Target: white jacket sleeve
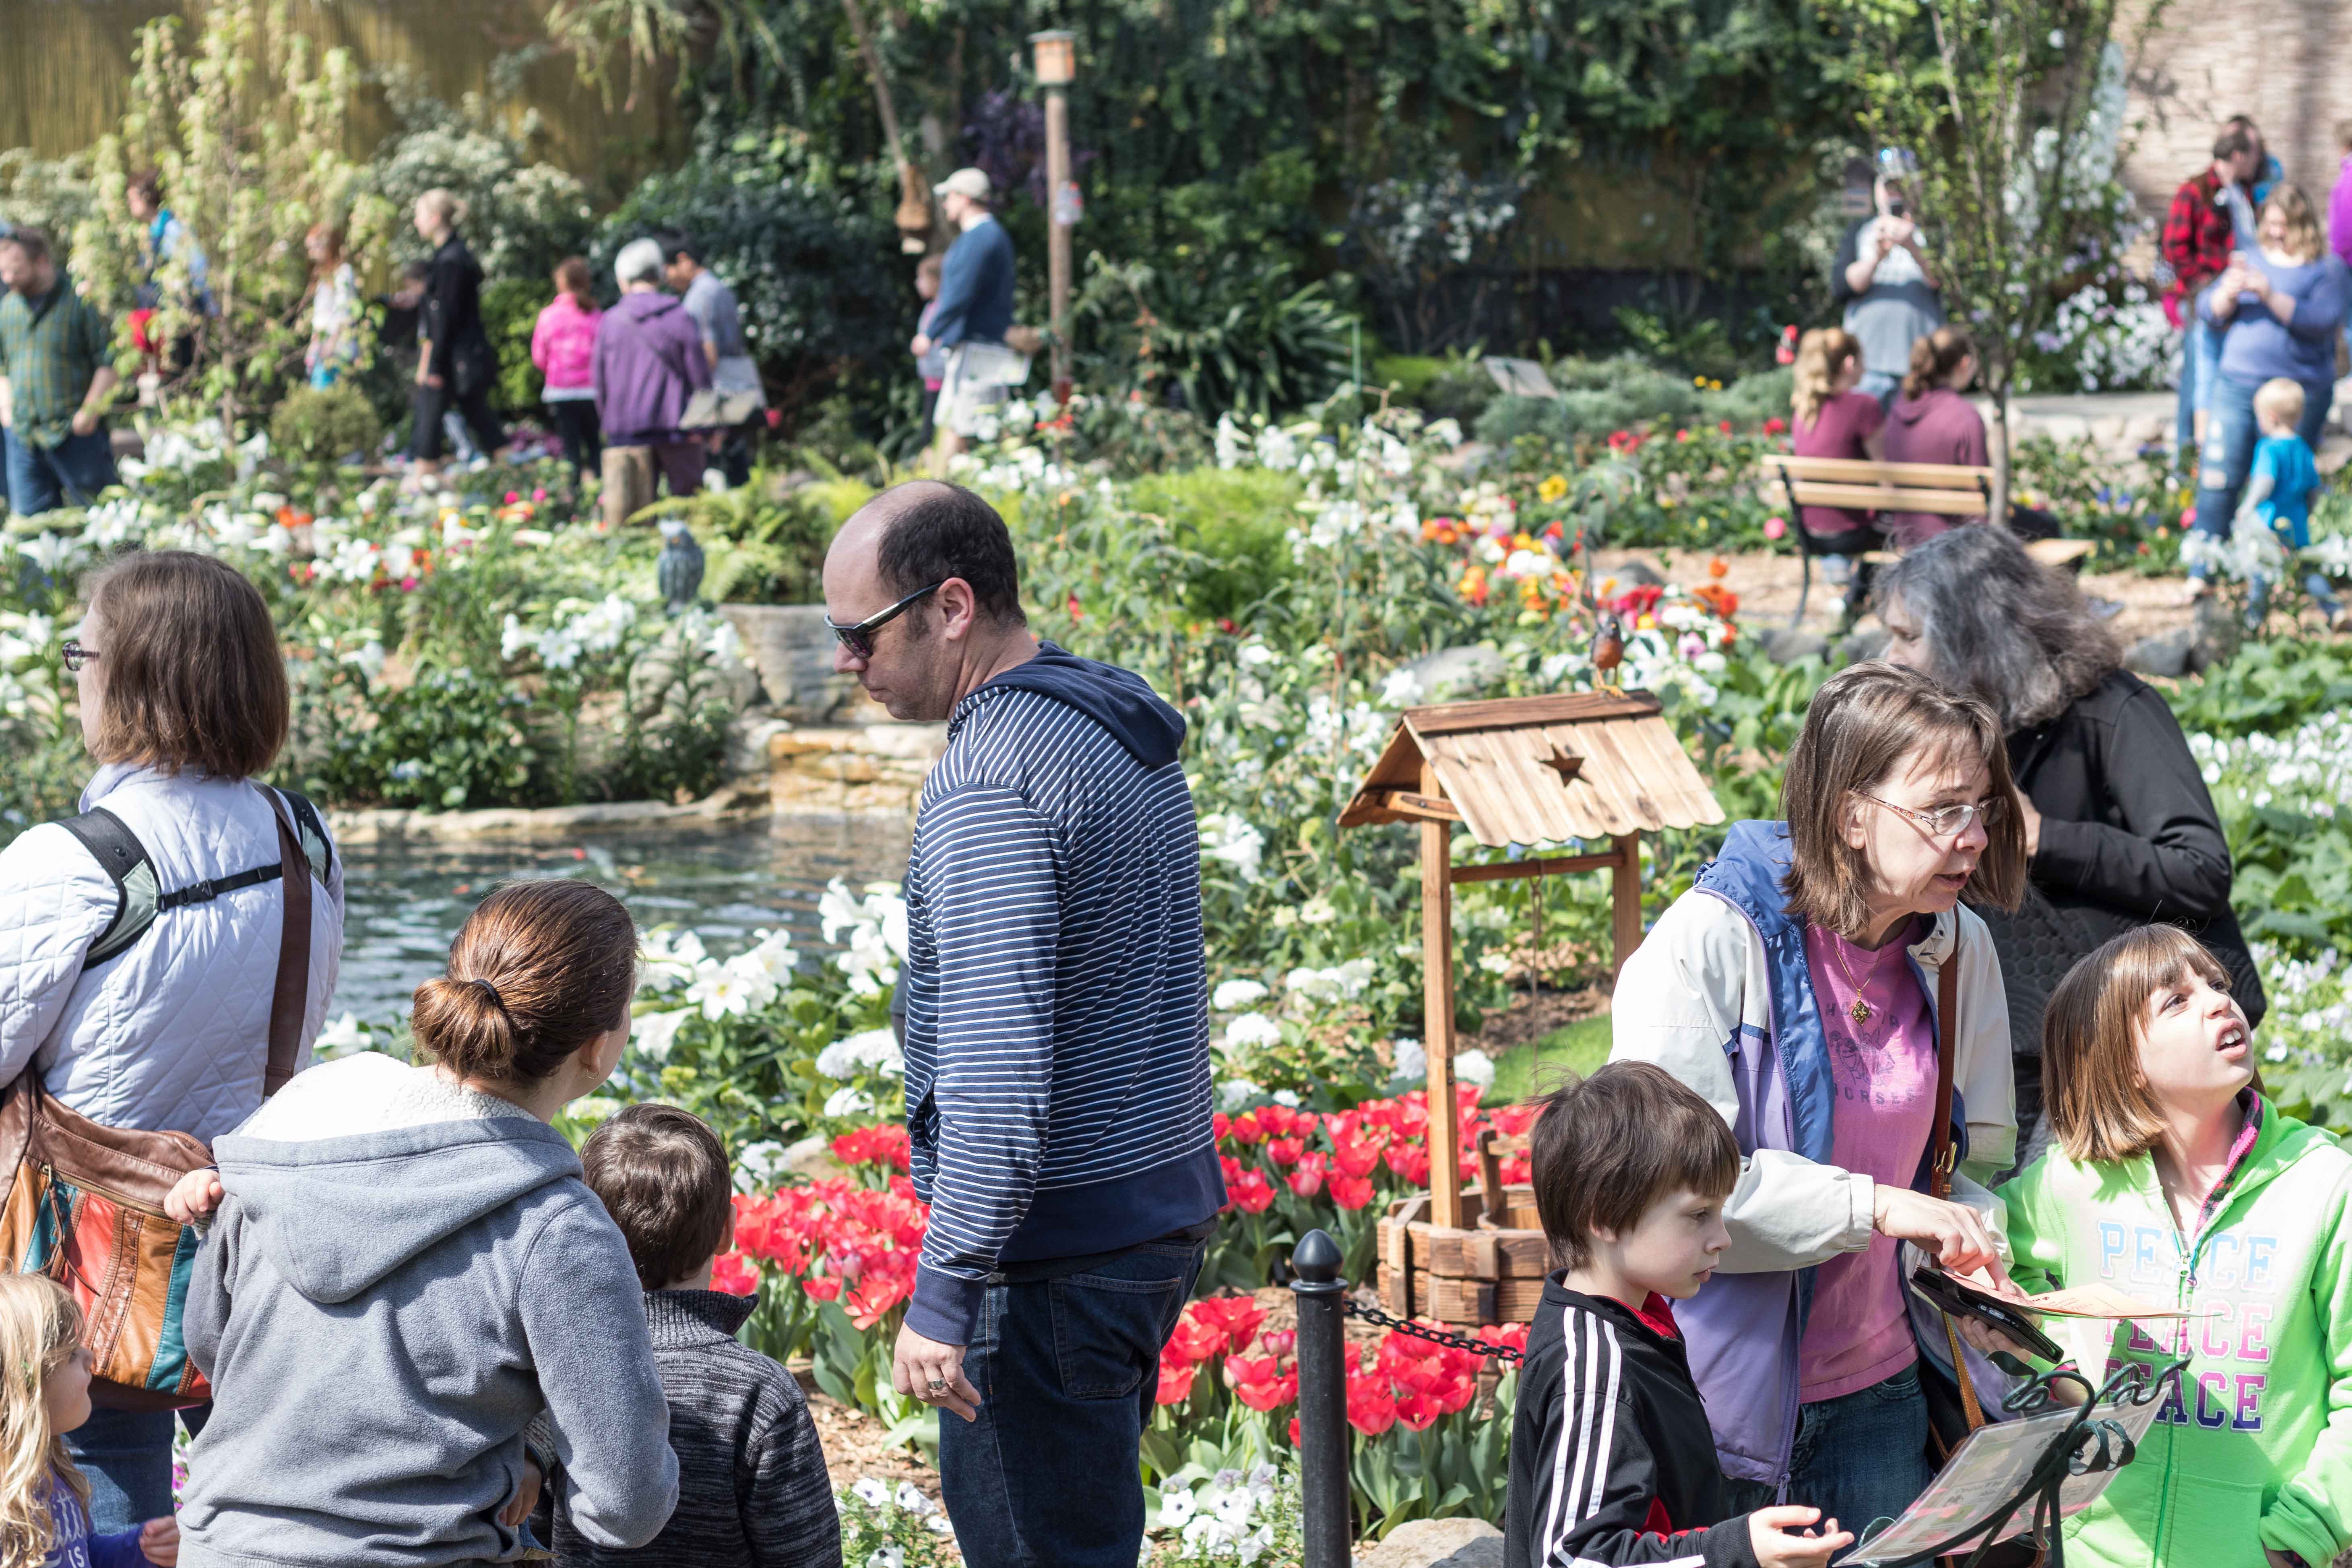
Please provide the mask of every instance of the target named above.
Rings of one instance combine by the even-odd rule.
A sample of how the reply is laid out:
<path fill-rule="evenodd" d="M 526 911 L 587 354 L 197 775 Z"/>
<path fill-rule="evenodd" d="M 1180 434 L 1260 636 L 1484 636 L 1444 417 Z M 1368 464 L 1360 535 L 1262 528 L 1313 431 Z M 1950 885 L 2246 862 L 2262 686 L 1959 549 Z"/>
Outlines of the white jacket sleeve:
<path fill-rule="evenodd" d="M 20 1076 L 58 1026 L 81 973 L 84 953 L 114 916 L 119 900 L 114 884 L 82 844 L 59 826 L 43 825 L 28 829 L 0 852 L 0 1088 Z"/>
<path fill-rule="evenodd" d="M 1700 1094 L 1737 1131 L 1742 1114 L 1735 1076 L 1745 1028 L 1762 1048 L 1769 1007 L 1761 949 L 1747 920 L 1723 900 L 1695 889 L 1677 899 L 1623 966 L 1613 995 L 1612 1061 L 1654 1062 Z M 1760 1149 L 1743 1159 L 1740 1178 L 1725 1209 L 1732 1244 L 1720 1267 L 1727 1272 L 1766 1272 L 1809 1267 L 1871 1245 L 1875 1193 L 1872 1178 L 1782 1151 Z"/>

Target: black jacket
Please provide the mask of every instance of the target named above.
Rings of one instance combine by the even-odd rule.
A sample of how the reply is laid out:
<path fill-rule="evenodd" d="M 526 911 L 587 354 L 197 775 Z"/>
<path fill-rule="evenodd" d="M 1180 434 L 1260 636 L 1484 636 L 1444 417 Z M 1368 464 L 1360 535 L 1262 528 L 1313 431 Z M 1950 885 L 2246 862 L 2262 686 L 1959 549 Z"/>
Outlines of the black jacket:
<path fill-rule="evenodd" d="M 635 1552 L 603 1548 L 583 1540 L 560 1509 L 553 1519 L 552 1550 L 561 1568 L 653 1564 L 680 1568 L 842 1568 L 839 1523 L 819 1438 L 799 1384 L 775 1362 L 739 1343 L 733 1337 L 754 1308 L 755 1299 L 712 1291 L 658 1291 L 645 1295 L 651 1342 L 670 1411 L 669 1437 L 678 1463 L 678 1499 L 669 1521 L 653 1541 Z"/>
<path fill-rule="evenodd" d="M 1756 1568 L 1747 1514 L 1727 1517 L 1727 1494 L 1710 1426 L 1680 1338 L 1658 1331 L 1625 1305 L 1570 1289 L 1556 1273 L 1547 1282 L 1521 1366 L 1510 1449 L 1505 1554 L 1506 1568 L 1567 1568 L 1570 1565 L 1704 1562 L 1707 1568 Z"/>
<path fill-rule="evenodd" d="M 2042 1011 L 2065 964 L 2122 931 L 2157 921 L 2176 925 L 2199 937 L 2224 963 L 2251 1022 L 2258 1024 L 2265 1012 L 2264 994 L 2231 903 L 2232 858 L 2210 795 L 2174 716 L 2160 694 L 2128 671 L 2118 670 L 2047 724 L 2011 734 L 2007 744 L 2015 782 L 2043 817 L 2031 881 L 2055 918 L 2028 907 L 2014 917 L 1987 916 L 2002 956 L 2014 1047 L 2021 1056 L 2039 1056 Z"/>
<path fill-rule="evenodd" d="M 460 237 L 453 233 L 437 249 L 430 260 L 425 293 L 420 304 L 418 335 L 431 343 L 430 373 L 443 376 L 454 395 L 462 398 L 488 386 L 497 377 L 495 356 L 481 317 L 479 298 L 483 269 Z"/>

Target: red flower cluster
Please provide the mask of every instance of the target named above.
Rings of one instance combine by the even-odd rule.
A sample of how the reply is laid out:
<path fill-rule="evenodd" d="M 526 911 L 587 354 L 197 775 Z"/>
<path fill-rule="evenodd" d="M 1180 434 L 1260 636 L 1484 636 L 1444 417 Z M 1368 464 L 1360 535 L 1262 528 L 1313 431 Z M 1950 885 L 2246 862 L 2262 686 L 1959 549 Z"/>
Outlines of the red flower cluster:
<path fill-rule="evenodd" d="M 1475 1352 L 1453 1349 L 1392 1330 L 1381 1342 L 1370 1366 L 1352 1365 L 1348 1373 L 1347 1412 L 1349 1422 L 1366 1436 L 1378 1436 L 1400 1421 L 1412 1431 L 1423 1431 L 1444 1415 L 1465 1409 L 1475 1396 L 1475 1380 L 1485 1357 Z M 1524 1323 L 1478 1329 L 1475 1338 L 1523 1351 L 1528 1331 Z"/>
<path fill-rule="evenodd" d="M 715 1290 L 740 1296 L 754 1295 L 761 1282 L 760 1268 L 744 1254 L 738 1250 L 722 1253 L 714 1261 L 710 1288 Z"/>
<path fill-rule="evenodd" d="M 1622 456 L 1629 456 L 1649 438 L 1645 433 L 1620 429 L 1612 433 L 1607 439 L 1607 445 L 1612 451 Z"/>
<path fill-rule="evenodd" d="M 839 1300 L 858 1330 L 869 1330 L 910 1297 L 929 1214 L 906 1176 L 892 1176 L 887 1190 L 866 1189 L 843 1179 L 825 1180 L 758 1197 L 736 1196 L 735 1240 L 740 1252 L 801 1279 L 803 1289 L 815 1300 Z"/>
<path fill-rule="evenodd" d="M 833 1140 L 830 1147 L 836 1159 L 848 1165 L 884 1165 L 903 1173 L 910 1170 L 909 1136 L 903 1122 L 887 1122 L 843 1133 Z"/>
<path fill-rule="evenodd" d="M 1351 1212 L 1364 1208 L 1377 1194 L 1375 1173 L 1381 1165 L 1404 1184 L 1422 1187 L 1429 1184 L 1428 1117 L 1425 1091 L 1416 1090 L 1388 1100 L 1369 1101 L 1349 1111 L 1320 1116 L 1272 1104 L 1231 1118 L 1220 1113 L 1213 1121 L 1231 1207 L 1250 1214 L 1264 1212 L 1276 1199 L 1277 1178 L 1301 1197 L 1327 1192 L 1339 1208 Z M 1478 1088 L 1457 1084 L 1457 1121 L 1461 1129 L 1460 1176 L 1466 1181 L 1475 1176 L 1477 1135 L 1488 1126 L 1507 1134 L 1524 1133 L 1538 1113 L 1533 1106 L 1507 1106 L 1482 1116 Z M 1505 1181 L 1522 1184 L 1528 1179 L 1527 1156 L 1517 1152 L 1504 1161 Z M 1246 1160 L 1250 1149 L 1262 1152 L 1262 1163 Z M 1311 1148 L 1318 1134 L 1328 1148 Z"/>
<path fill-rule="evenodd" d="M 1181 1404 L 1192 1395 L 1196 1371 L 1219 1356 L 1229 1356 L 1228 1379 L 1241 1397 L 1255 1408 L 1271 1408 L 1271 1405 L 1253 1402 L 1264 1394 L 1259 1363 L 1250 1363 L 1250 1375 L 1244 1379 L 1233 1366 L 1258 1336 L 1267 1310 L 1246 1294 L 1197 1300 L 1188 1304 L 1160 1356 L 1157 1402 L 1161 1405 Z M 1283 1350 L 1296 1343 L 1294 1334 L 1266 1337 L 1284 1341 Z M 1269 1344 L 1266 1362 L 1278 1362 L 1281 1352 Z M 1289 1377 L 1290 1398 L 1296 1398 L 1296 1369 Z M 1256 1393 L 1244 1391 L 1244 1382 Z"/>

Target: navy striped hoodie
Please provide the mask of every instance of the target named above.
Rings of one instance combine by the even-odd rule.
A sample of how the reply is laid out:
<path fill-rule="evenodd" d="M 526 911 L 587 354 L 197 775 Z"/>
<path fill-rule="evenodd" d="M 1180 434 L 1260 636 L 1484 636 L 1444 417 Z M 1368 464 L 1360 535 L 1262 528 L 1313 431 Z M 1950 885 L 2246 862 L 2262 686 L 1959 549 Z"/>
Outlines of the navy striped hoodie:
<path fill-rule="evenodd" d="M 1096 1256 L 1209 1221 L 1225 1203 L 1213 1142 L 1197 823 L 1178 756 L 1185 721 L 1133 673 L 1045 645 L 1037 656 L 976 689 L 955 707 L 946 749 L 923 787 L 906 883 L 909 941 L 902 991 L 912 1177 L 932 1210 L 907 1323 L 944 1344 L 968 1343 L 988 1277 L 1005 1264 Z"/>

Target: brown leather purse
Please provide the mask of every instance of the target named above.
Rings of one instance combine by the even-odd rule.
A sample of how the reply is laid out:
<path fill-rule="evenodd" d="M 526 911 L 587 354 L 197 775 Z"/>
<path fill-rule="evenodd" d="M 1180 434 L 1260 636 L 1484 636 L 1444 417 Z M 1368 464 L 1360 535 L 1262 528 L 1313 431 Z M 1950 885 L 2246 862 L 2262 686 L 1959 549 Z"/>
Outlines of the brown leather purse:
<path fill-rule="evenodd" d="M 94 1371 L 92 1400 L 105 1408 L 165 1410 L 202 1404 L 212 1396 L 208 1382 L 188 1358 L 180 1325 L 199 1235 L 165 1215 L 163 1200 L 183 1176 L 214 1163 L 207 1145 L 185 1132 L 110 1129 L 65 1107 L 47 1092 L 38 1068 L 30 1064 L 0 1096 L 0 1166 L 14 1174 L 0 1216 L 0 1269 L 47 1274 L 71 1292 L 83 1310 Z M 311 866 L 275 794 L 270 802 L 278 830 L 285 914 L 268 1029 L 265 1096 L 273 1094 L 294 1076 L 307 998 L 311 936 Z"/>

